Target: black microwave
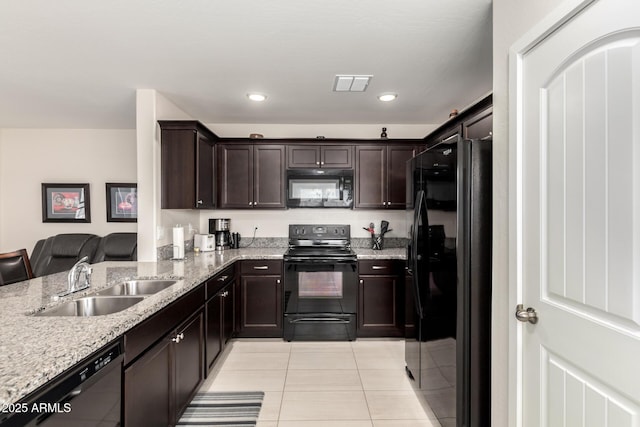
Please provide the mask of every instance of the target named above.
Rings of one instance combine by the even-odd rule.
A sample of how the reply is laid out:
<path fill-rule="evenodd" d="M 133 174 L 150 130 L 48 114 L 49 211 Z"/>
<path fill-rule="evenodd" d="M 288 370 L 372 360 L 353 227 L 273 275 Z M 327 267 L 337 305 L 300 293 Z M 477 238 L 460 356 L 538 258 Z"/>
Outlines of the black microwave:
<path fill-rule="evenodd" d="M 353 204 L 353 170 L 309 169 L 291 169 L 287 171 L 287 207 L 292 208 L 352 208 Z"/>

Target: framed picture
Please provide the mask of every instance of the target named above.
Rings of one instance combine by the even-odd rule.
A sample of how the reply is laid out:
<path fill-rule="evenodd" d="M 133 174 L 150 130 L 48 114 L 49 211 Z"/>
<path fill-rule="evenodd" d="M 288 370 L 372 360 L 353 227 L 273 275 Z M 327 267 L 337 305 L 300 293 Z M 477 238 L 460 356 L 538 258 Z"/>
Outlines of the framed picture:
<path fill-rule="evenodd" d="M 106 183 L 106 196 L 107 222 L 137 222 L 138 213 L 137 208 L 137 184 L 133 183 Z"/>
<path fill-rule="evenodd" d="M 91 223 L 90 210 L 90 201 L 89 184 L 64 184 L 42 183 L 42 210 L 43 222 L 76 222 Z"/>

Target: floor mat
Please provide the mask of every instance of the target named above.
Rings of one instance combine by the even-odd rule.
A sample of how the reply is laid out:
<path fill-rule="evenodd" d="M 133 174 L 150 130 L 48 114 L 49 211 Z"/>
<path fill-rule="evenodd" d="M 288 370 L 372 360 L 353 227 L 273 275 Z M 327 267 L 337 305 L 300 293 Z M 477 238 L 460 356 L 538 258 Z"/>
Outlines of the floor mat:
<path fill-rule="evenodd" d="M 264 392 L 209 392 L 205 393 L 197 393 L 185 411 L 177 426 L 198 426 L 237 427 L 255 426 L 257 421 L 264 396 Z"/>

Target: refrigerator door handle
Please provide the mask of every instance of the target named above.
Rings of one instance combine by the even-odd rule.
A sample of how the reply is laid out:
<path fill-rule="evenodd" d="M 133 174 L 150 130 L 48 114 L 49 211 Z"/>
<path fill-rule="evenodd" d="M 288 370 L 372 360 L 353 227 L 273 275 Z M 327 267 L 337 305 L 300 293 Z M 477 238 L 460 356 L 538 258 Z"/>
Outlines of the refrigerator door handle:
<path fill-rule="evenodd" d="M 420 228 L 419 224 L 421 221 L 422 211 L 424 206 L 426 214 L 426 197 L 424 191 L 420 190 L 417 194 L 414 210 L 414 219 L 412 229 L 412 235 L 411 248 L 413 287 L 414 291 L 416 311 L 420 319 L 424 317 L 424 313 L 422 305 L 420 275 L 420 269 L 417 267 L 422 258 L 418 253 L 418 241 L 420 238 Z M 422 222 L 423 229 L 428 229 L 427 217 L 425 217 Z"/>

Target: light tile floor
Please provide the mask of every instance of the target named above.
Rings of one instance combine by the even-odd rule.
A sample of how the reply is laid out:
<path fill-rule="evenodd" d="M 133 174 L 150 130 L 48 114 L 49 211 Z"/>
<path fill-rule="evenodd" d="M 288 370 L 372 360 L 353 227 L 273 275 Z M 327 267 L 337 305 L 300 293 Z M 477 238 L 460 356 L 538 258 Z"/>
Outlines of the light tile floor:
<path fill-rule="evenodd" d="M 404 340 L 359 339 L 353 342 L 286 342 L 282 340 L 247 340 L 233 340 L 221 367 L 207 378 L 200 391 L 265 391 L 265 396 L 257 427 L 435 427 L 440 425 L 432 411 L 418 400 L 405 373 Z"/>

